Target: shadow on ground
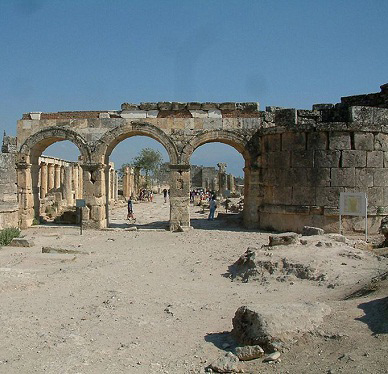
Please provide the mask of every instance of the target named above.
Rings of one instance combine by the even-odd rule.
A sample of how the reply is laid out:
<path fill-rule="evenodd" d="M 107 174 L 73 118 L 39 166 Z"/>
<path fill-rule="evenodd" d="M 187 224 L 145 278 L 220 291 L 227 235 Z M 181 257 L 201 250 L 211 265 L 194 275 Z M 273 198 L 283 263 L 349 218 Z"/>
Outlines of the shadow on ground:
<path fill-rule="evenodd" d="M 218 348 L 222 350 L 229 350 L 236 346 L 236 343 L 233 338 L 230 331 L 223 331 L 225 332 L 215 333 L 210 333 L 206 334 L 204 338 L 206 342 L 212 343 L 214 345 Z"/>
<path fill-rule="evenodd" d="M 362 317 L 355 319 L 367 324 L 369 328 L 373 333 L 373 335 L 378 334 L 388 334 L 388 297 L 372 300 L 368 302 L 359 304 L 358 307 L 364 311 L 365 315 Z"/>
<path fill-rule="evenodd" d="M 152 230 L 159 229 L 168 230 L 169 228 L 169 221 L 154 221 L 156 222 L 152 222 L 145 224 L 140 224 L 136 222 L 134 223 L 127 223 L 129 222 L 122 223 L 118 223 L 110 222 L 109 224 L 109 228 L 122 229 L 127 229 L 131 227 L 135 227 L 138 229 L 148 229 Z"/>

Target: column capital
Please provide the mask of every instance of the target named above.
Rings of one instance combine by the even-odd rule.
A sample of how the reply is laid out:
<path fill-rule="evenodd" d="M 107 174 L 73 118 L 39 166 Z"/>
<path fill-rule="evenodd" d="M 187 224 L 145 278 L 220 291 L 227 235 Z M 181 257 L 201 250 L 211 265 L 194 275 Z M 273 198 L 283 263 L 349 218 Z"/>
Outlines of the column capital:
<path fill-rule="evenodd" d="M 27 169 L 31 168 L 32 164 L 28 163 L 24 161 L 21 161 L 16 163 L 16 168 L 19 169 Z"/>

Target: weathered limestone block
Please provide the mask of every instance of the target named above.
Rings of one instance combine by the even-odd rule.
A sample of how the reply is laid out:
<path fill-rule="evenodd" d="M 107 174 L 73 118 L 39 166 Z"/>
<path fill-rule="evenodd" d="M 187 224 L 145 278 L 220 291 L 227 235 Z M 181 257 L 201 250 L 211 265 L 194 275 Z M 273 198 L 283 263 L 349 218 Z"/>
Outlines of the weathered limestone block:
<path fill-rule="evenodd" d="M 343 151 L 342 152 L 342 166 L 345 167 L 365 167 L 366 165 L 366 153 L 365 151 L 353 150 L 345 150 Z"/>
<path fill-rule="evenodd" d="M 235 349 L 235 353 L 237 357 L 238 357 L 240 361 L 246 361 L 256 359 L 264 356 L 264 350 L 258 345 L 252 345 L 250 346 L 246 346 L 236 347 Z"/>
<path fill-rule="evenodd" d="M 147 113 L 146 111 L 138 110 L 124 110 L 126 111 L 122 111 L 120 115 L 122 118 L 126 118 L 130 119 L 135 118 L 145 118 L 147 117 Z"/>
<path fill-rule="evenodd" d="M 306 188 L 298 186 L 293 186 L 292 189 L 292 204 L 299 205 L 315 205 L 316 203 L 316 189 L 312 187 L 313 188 Z"/>
<path fill-rule="evenodd" d="M 354 139 L 355 147 L 356 150 L 367 150 L 369 151 L 374 150 L 374 135 L 371 133 L 357 133 L 357 131 L 354 135 Z"/>
<path fill-rule="evenodd" d="M 286 245 L 295 244 L 299 243 L 299 236 L 297 233 L 291 232 L 287 232 L 285 233 L 269 235 L 269 246 Z"/>
<path fill-rule="evenodd" d="M 373 184 L 375 187 L 382 186 L 380 187 L 388 186 L 388 169 L 386 168 L 378 168 L 374 169 L 374 180 Z"/>
<path fill-rule="evenodd" d="M 203 110 L 196 110 L 192 109 L 194 110 L 190 110 L 190 112 L 193 118 L 207 118 L 208 116 L 208 112 Z"/>
<path fill-rule="evenodd" d="M 212 110 L 219 109 L 219 105 L 218 103 L 210 102 L 205 102 L 201 104 L 201 109 L 204 110 Z"/>
<path fill-rule="evenodd" d="M 331 132 L 329 135 L 329 149 L 332 150 L 340 150 L 351 149 L 351 142 L 350 133 L 344 132 Z"/>
<path fill-rule="evenodd" d="M 301 132 L 297 132 L 293 133 L 289 132 L 291 133 L 286 133 L 282 134 L 282 150 L 305 150 L 306 144 L 306 137 L 305 133 Z"/>
<path fill-rule="evenodd" d="M 351 168 L 333 168 L 331 171 L 331 186 L 335 187 L 337 186 L 354 187 L 355 185 L 355 168 L 353 167 Z"/>
<path fill-rule="evenodd" d="M 158 118 L 158 115 L 159 111 L 157 110 L 150 110 L 146 111 L 146 117 L 149 118 Z"/>
<path fill-rule="evenodd" d="M 330 307 L 322 303 L 285 303 L 283 304 L 266 304 L 243 306 L 238 308 L 232 320 L 233 328 L 232 333 L 236 340 L 241 344 L 270 346 L 274 343 L 289 343 L 294 341 L 306 333 L 311 332 L 319 326 L 323 322 L 323 318 L 331 312 Z"/>
<path fill-rule="evenodd" d="M 317 189 L 317 205 L 320 206 L 334 207 L 338 206 L 339 202 L 340 192 L 344 192 L 344 188 L 338 187 L 324 187 L 320 189 Z"/>
<path fill-rule="evenodd" d="M 291 161 L 290 152 L 288 151 L 277 151 L 275 152 L 269 152 L 265 155 L 267 155 L 268 168 L 279 168 L 277 169 L 285 168 L 289 168 L 291 165 Z"/>
<path fill-rule="evenodd" d="M 238 366 L 239 360 L 237 356 L 236 356 L 231 352 L 227 352 L 225 355 L 219 358 L 208 366 L 205 371 L 209 371 L 219 373 L 244 373 L 243 369 L 239 368 Z"/>
<path fill-rule="evenodd" d="M 384 153 L 381 151 L 368 151 L 367 154 L 367 167 L 376 168 L 382 168 L 384 165 Z"/>
<path fill-rule="evenodd" d="M 368 207 L 375 206 L 375 207 L 379 207 L 384 205 L 384 190 L 380 187 L 370 187 L 367 192 L 368 196 Z"/>
<path fill-rule="evenodd" d="M 261 140 L 263 152 L 269 152 L 280 151 L 281 149 L 281 135 L 279 134 L 271 134 L 269 135 L 263 136 Z"/>
<path fill-rule="evenodd" d="M 291 152 L 291 163 L 292 167 L 297 168 L 309 168 L 313 167 L 314 163 L 314 152 L 311 150 L 295 150 Z"/>
<path fill-rule="evenodd" d="M 275 122 L 276 126 L 292 126 L 297 124 L 297 110 L 292 108 L 290 109 L 286 109 L 276 110 L 275 113 Z"/>
<path fill-rule="evenodd" d="M 209 109 L 208 112 L 208 117 L 211 118 L 215 118 L 219 119 L 222 118 L 222 114 L 220 110 L 215 109 L 213 110 L 214 109 Z M 221 121 L 219 124 L 220 124 L 223 122 Z"/>
<path fill-rule="evenodd" d="M 9 246 L 16 247 L 30 247 L 34 246 L 34 242 L 31 240 L 23 238 L 13 238 Z"/>
<path fill-rule="evenodd" d="M 308 226 L 304 226 L 303 228 L 302 235 L 303 236 L 323 235 L 324 234 L 324 230 L 320 228 Z"/>
<path fill-rule="evenodd" d="M 374 174 L 376 170 L 380 170 L 381 169 L 371 168 L 356 168 L 355 171 L 355 186 L 364 189 L 368 187 L 372 187 L 373 185 Z"/>
<path fill-rule="evenodd" d="M 151 111 L 157 111 L 158 109 L 158 104 L 155 102 L 142 102 L 141 104 L 140 102 L 139 108 L 140 110 Z"/>
<path fill-rule="evenodd" d="M 316 150 L 320 149 L 325 150 L 327 149 L 328 140 L 328 136 L 327 132 L 310 132 L 312 133 L 307 133 L 307 149 L 312 149 Z"/>
<path fill-rule="evenodd" d="M 316 167 L 339 167 L 339 164 L 341 153 L 340 151 L 332 150 L 317 150 L 319 151 L 315 151 L 315 158 L 314 163 Z"/>

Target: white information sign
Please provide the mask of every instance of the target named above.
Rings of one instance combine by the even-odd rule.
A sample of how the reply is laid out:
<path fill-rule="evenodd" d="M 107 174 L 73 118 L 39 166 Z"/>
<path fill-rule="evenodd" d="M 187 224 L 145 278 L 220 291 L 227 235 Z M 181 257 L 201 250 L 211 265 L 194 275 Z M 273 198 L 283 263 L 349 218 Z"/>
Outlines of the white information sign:
<path fill-rule="evenodd" d="M 342 233 L 342 215 L 353 216 L 365 216 L 365 240 L 367 240 L 367 198 L 366 193 L 362 192 L 340 192 L 340 201 L 339 208 L 340 206 L 339 223 L 340 233 Z"/>

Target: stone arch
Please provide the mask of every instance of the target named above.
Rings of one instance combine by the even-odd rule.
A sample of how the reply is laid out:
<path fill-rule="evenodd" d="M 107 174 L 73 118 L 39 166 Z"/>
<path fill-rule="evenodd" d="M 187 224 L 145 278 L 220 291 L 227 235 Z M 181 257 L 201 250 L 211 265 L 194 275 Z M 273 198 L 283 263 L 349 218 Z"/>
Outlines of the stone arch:
<path fill-rule="evenodd" d="M 237 150 L 243 157 L 246 162 L 250 159 L 250 155 L 247 147 L 248 141 L 245 137 L 232 131 L 224 130 L 214 130 L 210 131 L 205 131 L 191 138 L 189 142 L 185 145 L 182 151 L 182 164 L 190 164 L 190 159 L 194 151 L 200 146 L 207 143 L 214 142 L 219 142 L 227 144 L 231 146 Z"/>
<path fill-rule="evenodd" d="M 66 140 L 70 141 L 75 144 L 78 148 L 82 157 L 83 162 L 89 162 L 91 153 L 86 141 L 81 135 L 74 131 L 69 129 L 58 127 L 51 127 L 44 129 L 37 132 L 28 137 L 22 145 L 19 152 L 22 161 L 24 157 L 37 159 L 46 148 L 56 142 Z"/>
<path fill-rule="evenodd" d="M 106 163 L 109 156 L 117 144 L 129 137 L 138 135 L 143 136 L 147 136 L 157 141 L 165 147 L 170 159 L 170 163 L 174 164 L 178 163 L 178 154 L 176 146 L 167 134 L 156 126 L 146 123 L 126 123 L 107 132 L 100 138 L 96 147 L 94 157 L 96 162 Z"/>

